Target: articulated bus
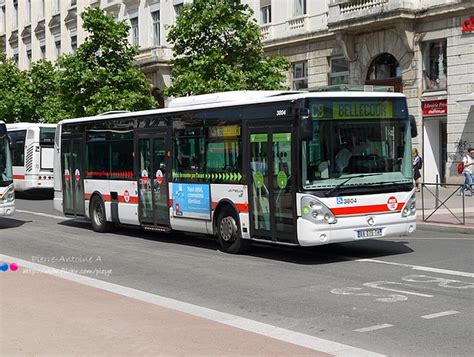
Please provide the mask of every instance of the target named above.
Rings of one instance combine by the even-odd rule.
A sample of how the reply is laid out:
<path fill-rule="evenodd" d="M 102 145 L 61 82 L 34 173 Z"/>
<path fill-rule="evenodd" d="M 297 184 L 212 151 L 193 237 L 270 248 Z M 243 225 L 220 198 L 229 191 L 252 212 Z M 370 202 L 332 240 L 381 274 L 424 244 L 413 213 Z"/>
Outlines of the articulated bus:
<path fill-rule="evenodd" d="M 12 143 L 13 176 L 15 189 L 17 191 L 42 190 L 53 190 L 54 184 L 53 176 L 54 140 L 56 124 L 24 123 L 16 123 L 7 125 L 8 134 Z"/>
<path fill-rule="evenodd" d="M 84 216 L 90 219 L 94 231 L 105 232 L 115 224 L 142 226 L 146 230 L 162 232 L 173 230 L 208 234 L 216 236 L 222 250 L 231 253 L 242 252 L 254 241 L 285 245 L 310 246 L 409 234 L 416 229 L 416 212 L 411 160 L 411 139 L 414 134 L 407 110 L 406 97 L 399 93 L 333 92 L 318 93 L 302 92 L 251 92 L 218 93 L 172 100 L 168 108 L 85 118 L 64 120 L 58 124 L 55 142 L 55 208 L 69 216 Z"/>
<path fill-rule="evenodd" d="M 15 199 L 12 174 L 12 165 L 10 149 L 10 143 L 8 138 L 6 126 L 4 122 L 0 121 L 0 216 L 11 215 L 15 212 Z"/>

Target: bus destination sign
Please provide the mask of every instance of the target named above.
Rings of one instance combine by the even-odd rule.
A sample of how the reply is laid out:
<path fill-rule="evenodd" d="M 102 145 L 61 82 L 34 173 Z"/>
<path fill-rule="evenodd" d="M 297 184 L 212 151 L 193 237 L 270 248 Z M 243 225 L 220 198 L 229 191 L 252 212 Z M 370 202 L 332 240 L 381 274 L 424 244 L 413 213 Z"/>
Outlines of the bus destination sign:
<path fill-rule="evenodd" d="M 336 102 L 312 103 L 311 108 L 311 114 L 313 119 L 380 119 L 393 118 L 393 105 L 392 101 L 334 101 Z"/>
<path fill-rule="evenodd" d="M 354 119 L 377 118 L 393 118 L 392 102 L 387 101 L 375 102 L 362 102 L 352 101 L 350 102 L 335 102 L 333 105 L 333 119 Z"/>

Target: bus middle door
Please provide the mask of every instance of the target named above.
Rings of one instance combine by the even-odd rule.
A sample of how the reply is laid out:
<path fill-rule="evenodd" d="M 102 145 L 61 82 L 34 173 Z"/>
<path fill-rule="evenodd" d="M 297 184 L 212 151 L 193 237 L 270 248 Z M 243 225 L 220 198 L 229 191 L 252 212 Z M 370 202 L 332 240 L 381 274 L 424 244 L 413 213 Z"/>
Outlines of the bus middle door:
<path fill-rule="evenodd" d="M 151 132 L 148 128 L 147 132 L 137 133 L 137 142 L 138 180 L 139 206 L 139 214 L 140 224 L 148 226 L 150 225 L 162 227 L 169 227 L 168 184 L 168 170 L 170 157 L 169 152 L 167 129 Z"/>

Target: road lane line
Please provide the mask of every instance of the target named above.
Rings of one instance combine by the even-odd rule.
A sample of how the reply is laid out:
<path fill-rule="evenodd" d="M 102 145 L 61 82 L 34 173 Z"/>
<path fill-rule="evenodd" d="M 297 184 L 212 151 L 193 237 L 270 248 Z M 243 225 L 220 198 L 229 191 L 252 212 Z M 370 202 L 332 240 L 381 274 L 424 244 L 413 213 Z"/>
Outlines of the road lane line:
<path fill-rule="evenodd" d="M 372 259 L 357 259 L 354 261 L 363 262 L 369 262 L 382 264 L 391 265 L 410 268 L 414 270 L 425 271 L 443 274 L 460 276 L 474 278 L 474 273 L 458 271 L 450 270 L 435 268 L 406 264 L 385 261 Z"/>
<path fill-rule="evenodd" d="M 357 332 L 368 332 L 372 331 L 386 328 L 391 327 L 394 325 L 384 323 L 386 324 L 384 324 L 376 325 L 368 327 L 357 329 L 352 331 Z"/>
<path fill-rule="evenodd" d="M 431 319 L 439 317 L 447 316 L 449 315 L 458 314 L 459 312 L 460 311 L 451 310 L 453 311 L 448 311 L 431 314 L 422 316 L 420 317 L 426 319 Z"/>
<path fill-rule="evenodd" d="M 60 216 L 43 213 L 16 209 L 16 212 L 29 214 L 36 215 L 38 216 L 51 218 L 61 220 L 63 220 L 72 219 L 64 216 Z"/>
<path fill-rule="evenodd" d="M 146 302 L 206 319 L 251 332 L 321 352 L 332 354 L 336 356 L 385 356 L 380 354 L 366 350 L 309 335 L 289 330 L 268 324 L 188 303 L 120 285 L 96 279 L 24 260 L 5 255 L 0 254 L 0 260 L 9 263 L 15 263 L 20 266 L 36 272 L 44 273 L 78 283 L 110 292 L 141 301 Z"/>

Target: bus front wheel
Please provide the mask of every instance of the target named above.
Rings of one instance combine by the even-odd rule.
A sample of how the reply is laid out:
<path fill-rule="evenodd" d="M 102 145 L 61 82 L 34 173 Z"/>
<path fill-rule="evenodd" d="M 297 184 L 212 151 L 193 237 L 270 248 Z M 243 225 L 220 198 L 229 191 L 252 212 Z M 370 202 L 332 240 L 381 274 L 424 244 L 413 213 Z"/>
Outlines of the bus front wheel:
<path fill-rule="evenodd" d="M 106 215 L 105 206 L 103 200 L 97 195 L 92 198 L 90 205 L 90 214 L 92 226 L 94 231 L 102 233 L 108 232 L 111 228 L 111 223 L 106 221 Z"/>
<path fill-rule="evenodd" d="M 250 241 L 241 238 L 240 230 L 238 225 L 238 221 L 236 215 L 228 209 L 223 209 L 220 213 L 217 219 L 217 225 L 216 227 L 218 240 L 222 251 L 229 253 L 236 254 L 242 253 L 246 251 L 250 246 Z"/>

